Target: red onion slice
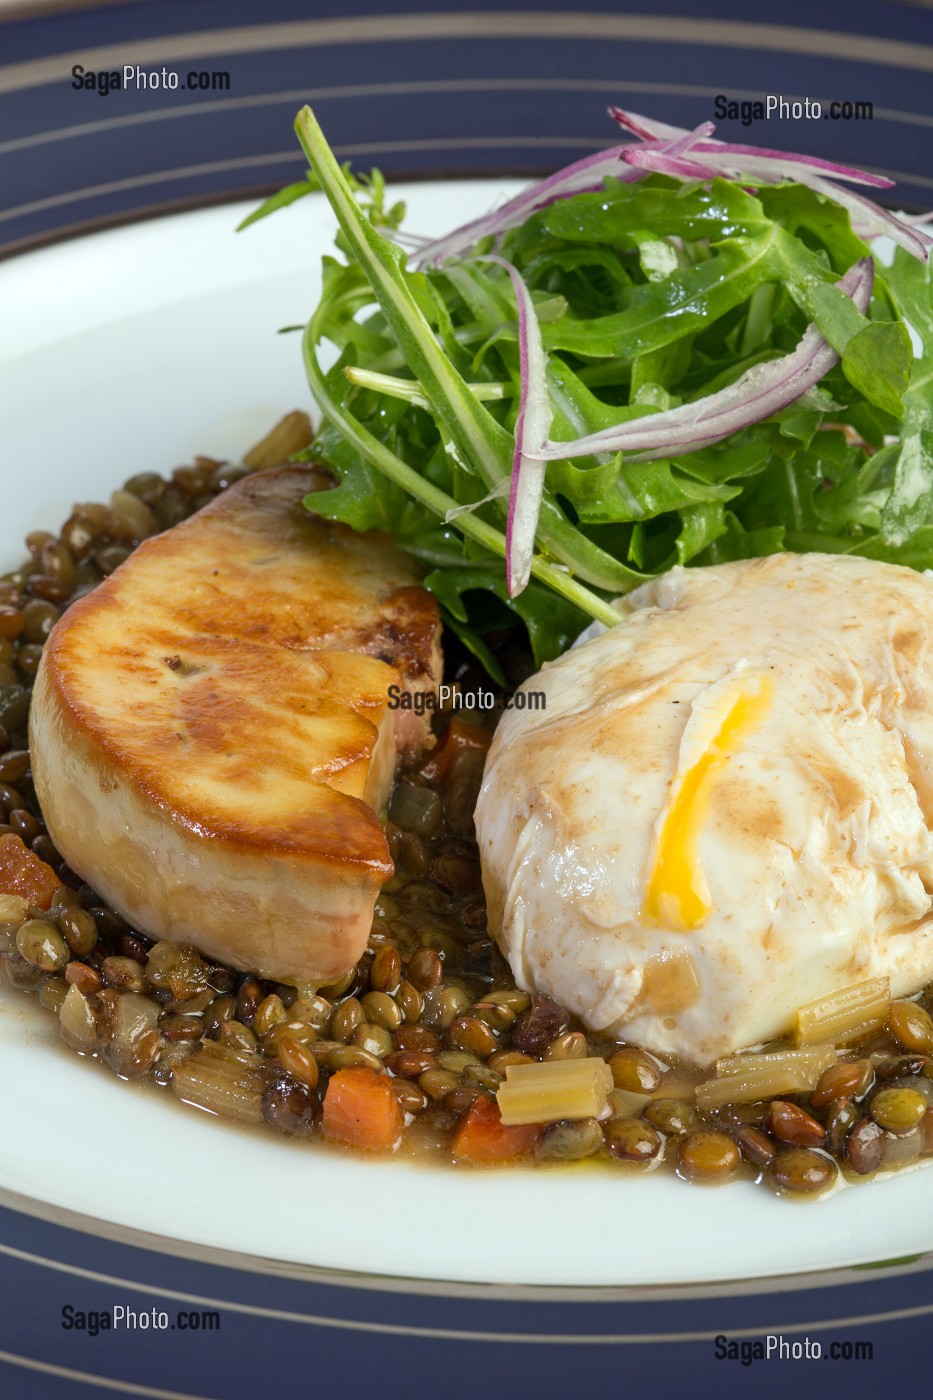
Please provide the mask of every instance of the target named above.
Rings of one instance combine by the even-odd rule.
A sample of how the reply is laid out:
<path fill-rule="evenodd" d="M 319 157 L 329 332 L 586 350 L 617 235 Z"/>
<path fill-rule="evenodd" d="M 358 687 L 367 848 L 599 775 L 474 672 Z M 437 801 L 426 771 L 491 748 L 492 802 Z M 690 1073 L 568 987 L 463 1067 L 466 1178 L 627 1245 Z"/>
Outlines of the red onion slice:
<path fill-rule="evenodd" d="M 623 147 L 614 146 L 573 163 L 531 186 L 493 211 L 456 229 L 441 238 L 428 242 L 417 251 L 416 265 L 420 268 L 440 266 L 447 258 L 459 256 L 470 251 L 480 239 L 502 233 L 521 224 L 535 212 L 560 199 L 576 194 L 600 190 L 604 178 L 613 176 L 625 182 L 641 179 L 641 172 L 634 169 L 620 173 L 619 164 Z"/>
<path fill-rule="evenodd" d="M 855 233 L 866 240 L 886 235 L 919 260 L 926 262 L 933 238 L 863 196 L 834 182 L 845 181 L 881 188 L 892 188 L 895 182 L 886 177 L 818 158 L 741 144 L 701 139 L 690 142 L 685 159 L 674 147 L 675 141 L 690 137 L 692 133 L 612 106 L 609 111 L 614 121 L 646 142 L 642 147 L 622 147 L 621 159 L 631 167 L 659 172 L 688 181 L 716 176 L 772 184 L 791 178 L 848 209 Z"/>
<path fill-rule="evenodd" d="M 660 456 L 683 455 L 710 445 L 783 409 L 816 384 L 837 363 L 839 356 L 814 325 L 810 325 L 794 351 L 778 359 L 755 365 L 733 384 L 715 394 L 668 411 L 627 422 L 566 443 L 547 442 L 543 448 L 528 452 L 536 459 L 551 461 L 623 450 L 631 462 L 654 460 Z M 870 257 L 854 264 L 836 285 L 850 297 L 863 315 L 869 305 L 874 277 L 874 266 Z"/>
<path fill-rule="evenodd" d="M 791 178 L 845 206 L 851 213 L 855 230 L 861 237 L 889 236 L 917 258 L 925 262 L 933 240 L 861 196 L 834 183 L 841 180 L 886 189 L 895 183 L 885 177 L 817 157 L 709 139 L 715 126 L 709 121 L 692 132 L 613 106 L 608 109 L 610 117 L 644 144 L 616 146 L 578 160 L 519 194 L 494 211 L 464 225 L 441 238 L 424 242 L 417 250 L 416 267 L 439 267 L 445 259 L 465 254 L 482 238 L 499 235 L 525 221 L 531 214 L 560 199 L 601 189 L 603 179 L 611 175 L 623 182 L 637 181 L 648 170 L 687 180 L 710 179 L 716 176 L 772 184 Z"/>
<path fill-rule="evenodd" d="M 685 179 L 709 179 L 706 167 L 690 159 L 692 151 L 699 148 L 704 138 L 709 136 L 715 128 L 713 122 L 707 122 L 674 139 L 659 143 L 654 141 L 639 147 L 622 147 L 620 159 L 628 165 L 668 174 Z"/>
<path fill-rule="evenodd" d="M 518 596 L 529 582 L 537 526 L 545 479 L 546 464 L 530 449 L 540 449 L 547 439 L 553 416 L 546 385 L 547 359 L 530 292 L 519 272 L 511 263 L 495 254 L 486 254 L 474 260 L 491 262 L 505 269 L 511 280 L 516 300 L 520 362 L 520 398 L 516 425 L 506 537 L 507 588 L 510 597 Z"/>
<path fill-rule="evenodd" d="M 720 143 L 698 143 L 691 151 L 691 162 L 707 167 L 709 177 L 718 174 L 730 179 L 748 179 L 757 184 L 764 183 L 773 184 L 789 177 L 848 209 L 855 233 L 865 240 L 886 235 L 924 263 L 927 259 L 933 240 L 861 194 L 836 183 L 809 166 L 795 166 L 787 162 L 741 156 L 733 159 L 732 148 Z"/>
<path fill-rule="evenodd" d="M 672 154 L 668 146 L 647 146 L 622 148 L 621 160 L 632 167 L 663 174 L 689 181 L 702 180 L 707 181 L 712 177 L 709 167 L 687 157 Z"/>
<path fill-rule="evenodd" d="M 794 178 L 798 169 L 802 169 L 829 177 L 882 189 L 892 188 L 896 182 L 888 177 L 815 157 L 810 157 L 795 153 L 717 141 L 711 141 L 697 145 L 698 152 L 714 154 L 723 152 L 738 158 L 737 165 L 744 171 L 766 166 L 774 170 L 781 168 L 787 177 Z"/>
<path fill-rule="evenodd" d="M 673 126 L 620 108 L 611 104 L 607 111 L 611 118 L 620 126 L 644 141 L 667 140 L 677 139 L 687 134 L 687 129 Z"/>
<path fill-rule="evenodd" d="M 758 162 L 766 161 L 795 167 L 800 166 L 838 178 L 879 188 L 891 188 L 896 182 L 886 177 L 823 159 L 775 149 L 714 140 L 707 142 L 701 140 L 691 144 L 697 152 L 716 154 L 728 152 L 734 155 L 751 158 Z M 613 106 L 608 109 L 611 117 L 621 126 L 646 142 L 670 142 L 693 135 L 687 129 L 675 127 Z M 710 135 L 715 128 L 713 123 L 704 123 L 704 135 Z M 668 146 L 668 154 L 677 154 L 672 148 Z M 747 166 L 743 163 L 740 168 L 745 171 Z"/>

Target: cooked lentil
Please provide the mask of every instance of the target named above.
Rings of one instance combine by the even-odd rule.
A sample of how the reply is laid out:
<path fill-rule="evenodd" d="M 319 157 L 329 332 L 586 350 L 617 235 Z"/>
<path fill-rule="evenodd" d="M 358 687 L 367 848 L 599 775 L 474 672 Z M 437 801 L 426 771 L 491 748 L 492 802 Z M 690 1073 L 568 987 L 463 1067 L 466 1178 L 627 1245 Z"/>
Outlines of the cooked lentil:
<path fill-rule="evenodd" d="M 881 1164 L 884 1142 L 884 1132 L 876 1122 L 869 1118 L 862 1118 L 848 1135 L 845 1151 L 846 1160 L 858 1175 L 867 1175 L 873 1173 Z"/>
<path fill-rule="evenodd" d="M 408 963 L 408 981 L 417 991 L 423 993 L 439 985 L 443 979 L 444 971 L 443 964 L 439 956 L 433 949 L 423 948 L 416 951 Z"/>
<path fill-rule="evenodd" d="M 603 1129 L 605 1143 L 611 1155 L 623 1161 L 646 1164 L 658 1157 L 662 1150 L 663 1140 L 661 1136 L 648 1122 L 631 1117 L 623 1117 L 610 1120 Z"/>
<path fill-rule="evenodd" d="M 825 1136 L 825 1127 L 811 1115 L 795 1104 L 781 1100 L 776 1100 L 771 1103 L 768 1126 L 772 1135 L 784 1144 L 809 1147 L 821 1145 Z"/>
<path fill-rule="evenodd" d="M 878 1091 L 873 1097 L 869 1105 L 871 1116 L 880 1127 L 891 1133 L 898 1134 L 909 1132 L 919 1123 L 927 1108 L 927 1103 L 925 1097 L 912 1088 L 897 1088 L 891 1087 Z"/>
<path fill-rule="evenodd" d="M 336 1008 L 333 1014 L 330 1029 L 330 1034 L 335 1040 L 347 1043 L 351 1040 L 355 1031 L 364 1022 L 364 1013 L 360 1002 L 354 997 L 349 997 Z"/>
<path fill-rule="evenodd" d="M 391 1032 L 399 1028 L 402 1021 L 402 1012 L 398 1005 L 386 991 L 369 991 L 361 998 L 360 1005 L 368 1021 Z"/>
<path fill-rule="evenodd" d="M 34 918 L 27 921 L 21 925 L 16 935 L 16 946 L 21 956 L 35 967 L 45 972 L 52 972 L 63 969 L 68 960 L 68 949 L 67 944 L 53 924 L 41 918 Z"/>
<path fill-rule="evenodd" d="M 892 1034 L 899 1045 L 905 1050 L 928 1055 L 933 1054 L 933 1019 L 924 1008 L 911 1001 L 900 1000 L 894 1002 L 891 1007 L 889 1022 Z"/>
<path fill-rule="evenodd" d="M 393 1044 L 391 1033 L 381 1025 L 364 1022 L 355 1030 L 352 1040 L 353 1044 L 380 1058 L 384 1057 L 392 1052 Z"/>
<path fill-rule="evenodd" d="M 555 1061 L 581 1059 L 589 1057 L 590 1053 L 589 1043 L 585 1034 L 579 1031 L 567 1031 L 555 1038 L 544 1052 L 541 1058 L 545 1061 Z"/>
<path fill-rule="evenodd" d="M 461 1081 L 444 1096 L 442 1102 L 445 1110 L 462 1116 L 479 1095 L 479 1090 L 463 1081 Z"/>
<path fill-rule="evenodd" d="M 386 1056 L 385 1063 L 387 1067 L 393 1075 L 407 1079 L 417 1079 L 425 1072 L 436 1067 L 437 1061 L 433 1055 L 415 1050 L 395 1051 Z"/>
<path fill-rule="evenodd" d="M 861 1059 L 848 1062 L 840 1062 L 824 1071 L 810 1095 L 810 1104 L 813 1109 L 825 1107 L 838 1099 L 859 1099 L 869 1090 L 873 1076 L 873 1067 L 870 1059 Z"/>
<path fill-rule="evenodd" d="M 244 1051 L 251 1054 L 257 1050 L 257 1037 L 251 1029 L 234 1020 L 222 1022 L 219 1030 L 218 1039 L 219 1043 L 234 1050 Z"/>
<path fill-rule="evenodd" d="M 65 1043 L 127 1077 L 150 1078 L 191 1102 L 236 1119 L 300 1137 L 317 1136 L 328 1077 L 338 1069 L 363 1065 L 387 1077 L 406 1118 L 406 1150 L 449 1157 L 451 1136 L 476 1097 L 494 1098 L 509 1065 L 602 1056 L 613 1071 L 615 1114 L 603 1123 L 591 1118 L 545 1124 L 533 1153 L 544 1165 L 592 1158 L 647 1165 L 664 1158 L 687 1180 L 711 1182 L 744 1173 L 787 1193 L 818 1194 L 834 1182 L 838 1167 L 860 1177 L 933 1155 L 933 989 L 892 1003 L 887 1028 L 845 1048 L 809 1094 L 699 1113 L 692 1089 L 703 1075 L 586 1030 L 551 999 L 519 989 L 487 930 L 472 815 L 482 775 L 485 741 L 481 732 L 456 720 L 433 753 L 395 785 L 386 830 L 398 870 L 379 898 L 368 947 L 359 965 L 314 994 L 209 962 L 190 946 L 152 941 L 131 928 L 65 865 L 45 829 L 32 786 L 26 737 L 30 688 L 46 639 L 64 610 L 119 565 L 140 541 L 186 517 L 250 470 L 201 458 L 166 479 L 150 472 L 134 475 L 104 505 L 78 504 L 58 535 L 36 530 L 27 539 L 30 561 L 0 579 L 0 831 L 17 833 L 62 882 L 48 910 L 29 907 L 7 922 L 0 896 L 0 953 L 9 982 L 58 1016 Z"/>
<path fill-rule="evenodd" d="M 719 1131 L 700 1130 L 689 1133 L 680 1139 L 677 1156 L 679 1172 L 690 1180 L 700 1182 L 722 1181 L 735 1174 L 740 1164 L 740 1152 L 738 1146 L 731 1136 Z"/>
<path fill-rule="evenodd" d="M 600 1150 L 604 1141 L 601 1125 L 594 1117 L 571 1121 L 565 1120 L 550 1124 L 545 1129 L 536 1146 L 536 1152 L 539 1157 L 552 1160 L 580 1160 L 591 1156 Z"/>
<path fill-rule="evenodd" d="M 773 1140 L 762 1130 L 751 1125 L 740 1125 L 735 1130 L 733 1135 L 744 1157 L 751 1163 L 759 1167 L 767 1167 L 775 1155 L 777 1148 Z"/>
<path fill-rule="evenodd" d="M 919 1075 L 928 1068 L 929 1064 L 927 1057 L 920 1055 L 904 1055 L 900 1056 L 886 1056 L 880 1059 L 874 1067 L 874 1071 L 878 1081 L 887 1082 L 901 1079 L 907 1076 Z"/>
<path fill-rule="evenodd" d="M 816 1193 L 826 1190 L 837 1178 L 837 1165 L 828 1155 L 806 1148 L 790 1148 L 776 1154 L 766 1172 L 766 1178 L 778 1189 L 793 1193 Z"/>
<path fill-rule="evenodd" d="M 860 1118 L 860 1110 L 848 1099 L 837 1099 L 831 1104 L 826 1120 L 826 1147 L 837 1160 L 842 1160 L 846 1155 L 848 1135 Z"/>
<path fill-rule="evenodd" d="M 660 1087 L 662 1076 L 662 1069 L 657 1060 L 646 1052 L 632 1046 L 626 1046 L 615 1052 L 609 1059 L 609 1064 L 616 1087 L 638 1093 L 651 1094 Z"/>
<path fill-rule="evenodd" d="M 373 959 L 370 975 L 370 984 L 373 992 L 395 993 L 399 988 L 401 973 L 401 959 L 397 949 L 390 944 L 379 948 Z"/>
<path fill-rule="evenodd" d="M 312 1090 L 317 1087 L 320 1075 L 318 1063 L 306 1046 L 293 1037 L 285 1035 L 281 1037 L 278 1043 L 278 1055 L 284 1069 L 294 1078 Z"/>
<path fill-rule="evenodd" d="M 123 956 L 110 956 L 103 959 L 100 970 L 104 982 L 111 987 L 119 987 L 131 991 L 141 993 L 146 990 L 146 980 L 139 962 L 134 959 Z"/>
<path fill-rule="evenodd" d="M 688 1102 L 682 1100 L 663 1098 L 651 1099 L 645 1107 L 643 1117 L 661 1131 L 670 1136 L 682 1136 L 699 1128 L 701 1124 L 701 1118 L 696 1108 Z"/>

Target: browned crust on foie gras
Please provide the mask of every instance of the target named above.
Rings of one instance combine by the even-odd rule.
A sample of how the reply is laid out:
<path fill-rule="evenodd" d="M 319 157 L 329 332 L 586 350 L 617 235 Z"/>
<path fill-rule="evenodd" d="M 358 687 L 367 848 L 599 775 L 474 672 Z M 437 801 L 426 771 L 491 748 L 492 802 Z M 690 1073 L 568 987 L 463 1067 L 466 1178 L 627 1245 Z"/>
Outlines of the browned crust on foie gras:
<path fill-rule="evenodd" d="M 168 628 L 253 641 L 300 650 L 347 650 L 371 655 L 398 669 L 404 687 L 413 691 L 437 686 L 442 674 L 439 611 L 435 598 L 422 587 L 419 566 L 384 533 L 361 533 L 311 513 L 302 503 L 308 494 L 326 491 L 330 480 L 311 466 L 294 465 L 257 473 L 239 482 L 190 519 L 139 546 L 127 564 L 133 569 L 133 592 L 139 601 L 158 609 Z M 402 751 L 430 743 L 429 718 L 423 718 Z M 170 563 L 178 584 L 166 597 L 165 568 Z M 121 579 L 122 568 L 103 587 Z"/>
<path fill-rule="evenodd" d="M 137 928 L 153 937 L 192 942 L 208 956 L 279 979 L 327 980 L 354 964 L 366 944 L 376 895 L 393 867 L 376 811 L 386 802 L 401 743 L 416 754 L 427 730 L 400 732 L 388 704 L 389 685 L 433 686 L 440 673 L 437 604 L 416 584 L 417 567 L 385 537 L 355 533 L 309 515 L 299 503 L 315 481 L 307 469 L 288 467 L 247 478 L 189 521 L 142 545 L 125 565 L 64 615 L 46 646 L 32 702 L 31 737 L 36 788 L 52 838 L 66 860 Z"/>

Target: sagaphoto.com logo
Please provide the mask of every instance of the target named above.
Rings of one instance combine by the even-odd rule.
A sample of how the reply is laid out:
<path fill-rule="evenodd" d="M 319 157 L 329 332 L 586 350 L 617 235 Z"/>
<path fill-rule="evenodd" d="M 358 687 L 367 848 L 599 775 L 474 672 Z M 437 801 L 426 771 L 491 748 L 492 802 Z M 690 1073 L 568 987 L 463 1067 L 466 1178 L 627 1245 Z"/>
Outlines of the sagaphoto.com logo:
<path fill-rule="evenodd" d="M 872 121 L 874 115 L 873 102 L 863 99 L 844 99 L 822 100 L 809 97 L 786 96 L 782 94 L 767 94 L 758 99 L 738 98 L 722 93 L 716 95 L 713 105 L 713 116 L 718 121 L 737 121 L 745 128 L 760 122 L 781 121 Z"/>
<path fill-rule="evenodd" d="M 63 1331 L 82 1333 L 93 1338 L 116 1332 L 142 1333 L 175 1330 L 194 1332 L 215 1332 L 221 1329 L 221 1315 L 218 1310 L 184 1309 L 163 1310 L 154 1305 L 148 1308 L 117 1303 L 108 1308 L 98 1309 L 82 1309 L 68 1302 L 61 1307 L 60 1326 Z"/>
<path fill-rule="evenodd" d="M 126 64 L 114 69 L 90 69 L 77 62 L 71 69 L 71 85 L 74 90 L 95 93 L 103 98 L 114 92 L 195 92 L 228 92 L 232 81 L 228 70 L 193 69 L 182 72 L 163 66 L 159 68 L 144 68 L 137 64 Z"/>
<path fill-rule="evenodd" d="M 442 684 L 437 689 L 409 690 L 397 684 L 390 685 L 387 690 L 388 702 L 387 707 L 390 711 L 403 710 L 422 716 L 427 713 L 464 711 L 483 712 L 500 712 L 504 710 L 542 711 L 546 709 L 546 692 L 522 688 L 508 694 L 481 688 L 462 689 L 458 683 Z"/>

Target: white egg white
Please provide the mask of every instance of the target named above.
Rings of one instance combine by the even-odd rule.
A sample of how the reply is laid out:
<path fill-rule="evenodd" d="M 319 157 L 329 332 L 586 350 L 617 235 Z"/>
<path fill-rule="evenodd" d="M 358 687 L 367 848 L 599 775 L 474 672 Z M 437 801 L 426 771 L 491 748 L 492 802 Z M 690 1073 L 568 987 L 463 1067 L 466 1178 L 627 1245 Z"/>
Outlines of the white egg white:
<path fill-rule="evenodd" d="M 476 819 L 492 928 L 521 986 L 550 994 L 597 1030 L 607 1028 L 648 1049 L 702 1063 L 786 1032 L 801 1004 L 864 978 L 889 975 L 894 996 L 909 994 L 933 976 L 933 580 L 911 570 L 855 557 L 787 554 L 700 569 L 676 569 L 629 596 L 619 625 L 569 652 L 525 684 L 547 695 L 543 711 L 506 711 L 490 751 Z"/>

